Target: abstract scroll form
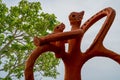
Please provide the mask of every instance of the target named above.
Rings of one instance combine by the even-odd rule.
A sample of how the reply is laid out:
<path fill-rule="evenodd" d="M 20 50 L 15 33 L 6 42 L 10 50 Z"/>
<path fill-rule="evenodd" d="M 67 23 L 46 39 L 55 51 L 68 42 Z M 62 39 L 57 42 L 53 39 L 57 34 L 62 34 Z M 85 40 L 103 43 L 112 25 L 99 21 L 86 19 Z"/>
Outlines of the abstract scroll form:
<path fill-rule="evenodd" d="M 97 56 L 106 57 L 113 59 L 115 61 L 120 64 L 120 55 L 110 50 L 106 49 L 103 45 L 103 41 L 113 21 L 115 16 L 115 10 L 109 7 L 102 10 L 93 16 L 88 20 L 80 27 L 80 25 L 84 14 L 83 10 L 82 12 L 73 12 L 69 15 L 69 19 L 71 26 L 72 26 L 71 31 L 67 32 L 61 32 L 45 36 L 45 37 L 39 39 L 39 38 L 37 39 L 38 43 L 39 43 L 37 47 L 29 57 L 26 63 L 25 74 L 25 79 L 28 80 L 34 80 L 33 72 L 33 68 L 35 61 L 38 57 L 40 55 L 44 52 L 47 51 L 52 51 L 56 54 L 62 54 L 57 58 L 61 58 L 63 60 L 65 68 L 65 76 L 64 80 L 81 80 L 81 71 L 83 64 L 90 59 Z M 96 22 L 106 16 L 106 19 L 99 32 L 95 38 L 93 42 L 89 48 L 88 48 L 86 52 L 82 53 L 80 49 L 81 41 L 86 31 Z M 68 52 L 65 52 L 65 48 L 64 44 L 67 43 L 68 43 L 69 47 Z M 61 42 L 62 46 L 59 46 Z M 59 42 L 58 43 L 58 44 L 55 43 Z"/>

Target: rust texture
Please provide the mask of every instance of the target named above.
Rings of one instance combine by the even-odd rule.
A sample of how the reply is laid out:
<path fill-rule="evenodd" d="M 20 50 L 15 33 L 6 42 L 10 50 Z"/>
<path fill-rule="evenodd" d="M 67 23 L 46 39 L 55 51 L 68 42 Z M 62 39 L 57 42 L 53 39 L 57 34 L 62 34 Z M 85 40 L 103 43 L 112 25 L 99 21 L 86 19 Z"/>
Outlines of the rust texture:
<path fill-rule="evenodd" d="M 71 31 L 65 32 L 63 32 L 65 26 L 62 22 L 60 25 L 56 26 L 52 34 L 46 36 L 41 38 L 35 37 L 34 40 L 34 44 L 36 45 L 36 49 L 31 53 L 26 62 L 25 69 L 25 80 L 34 80 L 33 70 L 34 64 L 36 60 L 42 53 L 47 51 L 51 51 L 55 53 L 56 58 L 61 58 L 64 63 L 65 69 L 65 71 L 64 80 L 81 80 L 81 70 L 84 64 L 90 59 L 94 57 L 107 57 L 115 61 L 119 64 L 120 64 L 120 55 L 104 47 L 103 42 L 104 39 L 106 35 L 114 20 L 115 16 L 115 10 L 110 7 L 109 7 L 102 10 L 94 15 L 89 19 L 82 25 L 81 24 L 84 15 L 84 11 L 78 12 L 72 12 L 69 16 L 70 25 L 72 26 Z M 103 18 L 104 17 L 106 17 L 105 21 L 90 47 L 84 52 L 82 52 L 80 47 L 81 45 L 81 41 L 86 31 L 96 22 Z M 66 53 L 65 48 L 65 43 L 68 43 L 68 50 Z"/>

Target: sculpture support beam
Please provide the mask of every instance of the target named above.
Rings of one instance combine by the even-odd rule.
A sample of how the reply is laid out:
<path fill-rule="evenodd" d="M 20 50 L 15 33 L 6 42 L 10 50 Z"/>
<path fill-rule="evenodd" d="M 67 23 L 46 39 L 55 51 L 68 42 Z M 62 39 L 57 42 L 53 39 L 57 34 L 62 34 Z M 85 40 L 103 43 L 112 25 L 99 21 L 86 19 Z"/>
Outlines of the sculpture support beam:
<path fill-rule="evenodd" d="M 84 32 L 83 31 L 82 29 L 80 29 L 76 30 L 67 32 L 62 32 L 54 34 L 49 35 L 42 38 L 40 38 L 40 45 L 42 45 L 50 42 L 59 41 L 71 39 L 75 38 L 79 36 L 81 36 L 82 37 Z"/>
<path fill-rule="evenodd" d="M 119 64 L 120 64 L 120 54 L 118 54 L 115 52 L 105 48 L 105 47 L 101 45 L 102 46 L 97 46 L 93 48 L 95 49 L 89 50 L 86 52 L 86 56 L 87 58 L 86 59 L 88 60 L 94 57 L 106 57 L 111 59 L 115 61 Z"/>

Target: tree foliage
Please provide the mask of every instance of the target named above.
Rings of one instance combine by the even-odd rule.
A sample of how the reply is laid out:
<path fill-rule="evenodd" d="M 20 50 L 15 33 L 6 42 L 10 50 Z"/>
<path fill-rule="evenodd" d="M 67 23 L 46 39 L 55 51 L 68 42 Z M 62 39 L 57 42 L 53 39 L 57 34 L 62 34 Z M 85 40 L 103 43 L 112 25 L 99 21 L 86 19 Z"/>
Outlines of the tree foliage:
<path fill-rule="evenodd" d="M 59 24 L 59 23 L 56 19 L 55 15 L 53 14 L 44 13 L 42 10 L 40 2 L 29 2 L 26 0 L 21 0 L 17 6 L 13 6 L 9 8 L 7 8 L 5 4 L 0 0 L 0 73 L 5 72 L 6 74 L 4 77 L 0 76 L 1 79 L 13 80 L 11 79 L 15 78 L 19 78 L 23 77 L 24 69 L 24 65 L 27 58 L 31 52 L 35 47 L 33 44 L 33 38 L 34 36 L 38 36 L 40 37 L 45 35 L 52 31 L 55 25 Z M 56 65 L 60 64 L 59 63 L 59 61 L 54 58 L 54 55 L 49 52 L 48 53 L 43 55 L 37 60 L 36 65 L 34 69 L 35 72 L 40 72 L 41 75 L 44 76 L 54 77 L 55 78 L 58 73 L 56 70 Z"/>

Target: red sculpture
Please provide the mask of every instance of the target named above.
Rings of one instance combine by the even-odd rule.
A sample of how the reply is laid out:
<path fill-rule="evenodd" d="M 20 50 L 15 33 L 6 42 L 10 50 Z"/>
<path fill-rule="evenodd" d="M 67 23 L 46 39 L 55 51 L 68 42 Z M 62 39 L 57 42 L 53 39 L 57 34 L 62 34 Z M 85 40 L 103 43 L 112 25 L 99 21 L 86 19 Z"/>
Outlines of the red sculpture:
<path fill-rule="evenodd" d="M 53 32 L 53 34 L 48 35 L 42 38 L 38 38 L 36 37 L 34 38 L 34 42 L 37 47 L 31 54 L 27 60 L 26 62 L 25 71 L 25 80 L 34 80 L 33 71 L 34 64 L 37 58 L 44 52 L 49 51 L 53 51 L 55 54 L 57 58 L 62 58 L 63 62 L 64 62 L 65 70 L 65 76 L 64 80 L 81 80 L 81 69 L 85 63 L 86 62 L 90 59 L 94 57 L 99 57 L 99 56 L 103 57 L 107 57 L 112 59 L 118 63 L 120 64 L 120 55 L 110 50 L 109 50 L 103 46 L 103 41 L 113 21 L 115 17 L 115 10 L 109 7 L 102 10 L 93 16 L 89 19 L 80 27 L 81 22 L 84 14 L 84 11 L 80 12 L 73 12 L 69 15 L 69 19 L 71 26 L 72 26 L 71 31 L 67 32 L 61 32 L 63 31 L 63 27 L 62 30 L 57 32 Z M 86 31 L 96 22 L 106 16 L 106 19 L 99 32 L 95 38 L 93 42 L 89 48 L 88 48 L 86 52 L 82 53 L 80 49 L 81 41 Z M 67 43 L 69 44 L 69 47 L 68 52 L 65 52 L 65 48 L 64 44 Z M 60 26 L 64 26 L 63 22 L 62 24 L 58 25 L 58 29 Z M 57 27 L 56 28 L 57 30 Z"/>

